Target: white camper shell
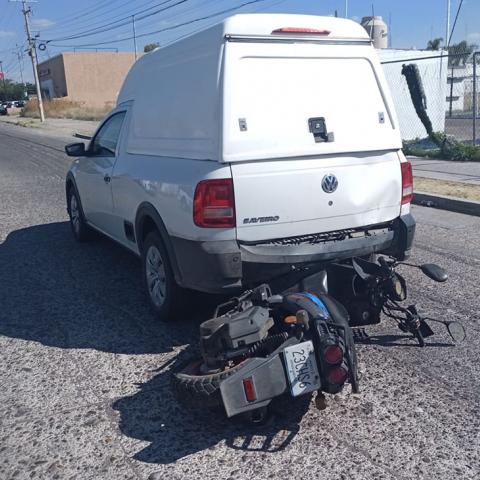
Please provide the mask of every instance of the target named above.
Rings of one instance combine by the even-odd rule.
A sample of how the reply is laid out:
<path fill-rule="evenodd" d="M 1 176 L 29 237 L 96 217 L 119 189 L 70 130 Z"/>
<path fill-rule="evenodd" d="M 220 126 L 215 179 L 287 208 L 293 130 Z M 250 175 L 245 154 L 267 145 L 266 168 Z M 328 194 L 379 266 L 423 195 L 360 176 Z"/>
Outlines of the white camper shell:
<path fill-rule="evenodd" d="M 128 153 L 212 160 L 225 163 L 264 159 L 401 149 L 401 141 L 392 102 L 381 67 L 366 31 L 356 22 L 337 18 L 296 15 L 246 14 L 234 16 L 207 30 L 144 56 L 131 69 L 119 94 L 118 103 L 134 100 L 132 124 L 128 134 L 127 149 Z M 335 141 L 316 143 L 308 128 L 307 119 L 324 116 L 329 131 L 333 132 Z"/>
<path fill-rule="evenodd" d="M 134 64 L 119 94 L 117 106 L 110 116 L 124 115 L 114 159 L 95 163 L 91 156 L 73 165 L 69 178 L 78 188 L 87 222 L 139 254 L 144 254 L 145 229 L 154 225 L 161 234 L 176 282 L 182 286 L 211 292 L 251 285 L 291 269 L 293 265 L 329 262 L 377 252 L 389 252 L 401 257 L 411 248 L 415 223 L 410 214 L 411 186 L 393 104 L 377 55 L 365 30 L 354 21 L 329 17 L 277 14 L 244 14 L 233 16 L 204 31 L 147 54 Z M 208 204 L 208 192 L 198 196 L 201 183 L 215 180 L 223 182 L 215 191 L 219 196 L 214 213 L 233 217 L 232 223 L 209 228 L 194 218 L 198 205 Z M 99 190 L 107 176 L 109 192 Z M 214 211 L 208 205 L 202 215 L 209 215 Z M 93 172 L 98 171 L 100 180 L 96 183 Z"/>

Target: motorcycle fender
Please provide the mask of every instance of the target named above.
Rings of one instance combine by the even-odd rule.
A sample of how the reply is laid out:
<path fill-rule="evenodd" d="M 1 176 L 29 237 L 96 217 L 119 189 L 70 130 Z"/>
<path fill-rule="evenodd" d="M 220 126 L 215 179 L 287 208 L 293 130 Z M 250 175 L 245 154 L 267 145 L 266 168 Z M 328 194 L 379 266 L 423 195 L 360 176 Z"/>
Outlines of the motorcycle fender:
<path fill-rule="evenodd" d="M 220 391 L 227 416 L 231 417 L 238 414 L 257 409 L 268 405 L 272 399 L 286 392 L 288 388 L 288 383 L 280 351 L 268 358 L 251 358 L 245 362 L 245 366 L 235 373 L 224 380 L 220 384 Z M 254 401 L 248 401 L 246 395 L 243 382 L 244 379 L 251 379 L 253 383 L 256 397 Z"/>

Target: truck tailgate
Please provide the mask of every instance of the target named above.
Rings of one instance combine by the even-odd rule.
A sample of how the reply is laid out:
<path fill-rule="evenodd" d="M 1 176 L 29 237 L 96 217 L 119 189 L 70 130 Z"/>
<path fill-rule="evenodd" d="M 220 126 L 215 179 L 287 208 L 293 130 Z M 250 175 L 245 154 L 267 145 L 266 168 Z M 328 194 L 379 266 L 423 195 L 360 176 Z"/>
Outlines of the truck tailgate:
<path fill-rule="evenodd" d="M 287 159 L 271 161 L 236 163 L 231 164 L 235 195 L 237 230 L 237 240 L 251 242 L 284 238 L 301 235 L 335 231 L 378 224 L 390 221 L 399 216 L 401 199 L 401 181 L 400 160 L 396 151 L 392 151 L 301 159 Z M 331 192 L 325 182 L 329 176 L 334 176 L 338 183 L 335 190 Z"/>

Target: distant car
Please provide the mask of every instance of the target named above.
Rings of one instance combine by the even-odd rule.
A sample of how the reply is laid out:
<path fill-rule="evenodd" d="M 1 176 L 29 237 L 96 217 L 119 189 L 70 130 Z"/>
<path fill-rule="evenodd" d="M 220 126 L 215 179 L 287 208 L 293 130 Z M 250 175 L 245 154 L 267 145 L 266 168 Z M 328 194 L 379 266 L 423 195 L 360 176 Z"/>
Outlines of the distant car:
<path fill-rule="evenodd" d="M 8 113 L 7 108 L 2 104 L 0 104 L 0 115 L 7 115 Z"/>
<path fill-rule="evenodd" d="M 17 101 L 13 102 L 15 107 L 19 108 L 23 108 L 25 105 L 25 103 L 22 99 L 21 101 Z"/>

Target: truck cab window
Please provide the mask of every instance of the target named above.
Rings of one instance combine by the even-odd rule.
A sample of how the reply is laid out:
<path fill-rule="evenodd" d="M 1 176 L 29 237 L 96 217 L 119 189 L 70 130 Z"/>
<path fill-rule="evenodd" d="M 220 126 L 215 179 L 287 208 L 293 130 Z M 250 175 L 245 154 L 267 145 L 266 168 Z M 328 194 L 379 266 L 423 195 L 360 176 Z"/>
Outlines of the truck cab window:
<path fill-rule="evenodd" d="M 110 117 L 103 125 L 93 140 L 91 147 L 91 154 L 95 156 L 114 156 L 119 136 L 126 112 L 120 112 Z"/>

